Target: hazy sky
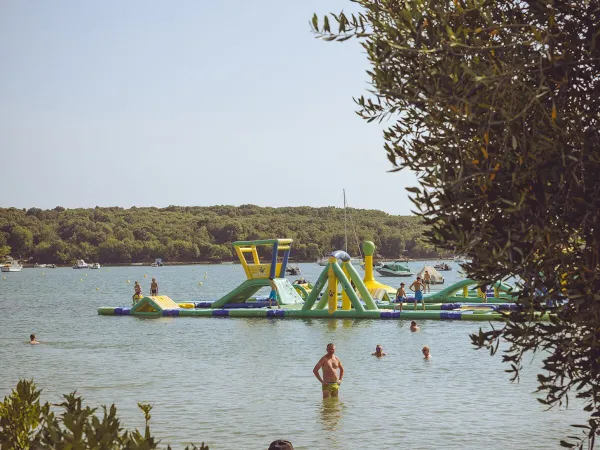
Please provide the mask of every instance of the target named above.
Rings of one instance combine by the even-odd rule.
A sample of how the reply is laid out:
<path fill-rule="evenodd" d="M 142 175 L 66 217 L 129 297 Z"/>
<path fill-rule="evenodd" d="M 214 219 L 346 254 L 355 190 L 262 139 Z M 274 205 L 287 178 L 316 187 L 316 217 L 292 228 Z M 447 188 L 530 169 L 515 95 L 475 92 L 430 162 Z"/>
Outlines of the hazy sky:
<path fill-rule="evenodd" d="M 404 187 L 417 184 L 411 172 L 392 173 L 383 148 L 381 126 L 366 123 L 356 115 L 352 97 L 366 92 L 368 62 L 358 42 L 332 43 L 317 40 L 309 29 L 311 14 L 354 10 L 350 1 L 329 0 L 271 1 L 201 1 L 109 0 L 86 2 L 79 0 L 36 1 L 6 0 L 0 2 L 0 155 L 3 190 L 0 207 L 63 207 L 249 204 L 264 206 L 342 206 L 342 187 L 351 207 L 380 209 L 395 214 L 409 214 L 412 207 Z"/>

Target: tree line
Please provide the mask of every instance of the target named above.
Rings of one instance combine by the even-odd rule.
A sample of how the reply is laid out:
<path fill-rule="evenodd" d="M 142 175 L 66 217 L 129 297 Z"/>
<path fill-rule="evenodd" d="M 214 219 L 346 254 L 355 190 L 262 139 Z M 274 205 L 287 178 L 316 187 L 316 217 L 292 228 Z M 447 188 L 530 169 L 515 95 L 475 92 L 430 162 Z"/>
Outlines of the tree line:
<path fill-rule="evenodd" d="M 22 260 L 41 263 L 70 264 L 77 259 L 111 264 L 154 261 L 157 257 L 172 262 L 210 262 L 231 261 L 237 259 L 230 244 L 237 240 L 284 238 L 294 238 L 291 261 L 312 261 L 333 250 L 344 249 L 346 238 L 344 231 L 344 209 L 332 207 L 287 207 L 277 208 L 243 205 L 235 206 L 185 207 L 178 206 L 133 208 L 106 207 L 67 209 L 60 206 L 49 210 L 39 209 L 0 208 L 0 257 L 11 256 Z M 352 256 L 360 256 L 359 246 L 365 239 L 376 243 L 378 255 L 385 259 L 404 258 L 436 257 L 445 256 L 421 238 L 428 227 L 418 217 L 391 215 L 382 211 L 347 208 L 347 249 Z"/>

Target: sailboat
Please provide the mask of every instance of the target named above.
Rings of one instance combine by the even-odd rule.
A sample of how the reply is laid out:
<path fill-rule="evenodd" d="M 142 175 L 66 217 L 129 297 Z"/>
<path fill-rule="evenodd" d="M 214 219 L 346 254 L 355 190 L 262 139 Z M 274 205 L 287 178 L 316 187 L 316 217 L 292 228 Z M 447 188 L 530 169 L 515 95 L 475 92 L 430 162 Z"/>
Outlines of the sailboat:
<path fill-rule="evenodd" d="M 348 254 L 347 243 L 347 204 L 346 200 L 345 189 L 343 189 L 344 209 L 344 251 Z M 327 255 L 320 258 L 315 262 L 321 266 L 326 266 L 328 263 L 328 257 Z M 352 257 L 350 261 L 353 265 L 362 265 L 362 253 L 360 258 L 356 258 Z M 360 254 L 360 246 L 356 235 L 356 231 L 354 228 L 354 232 L 358 249 Z"/>

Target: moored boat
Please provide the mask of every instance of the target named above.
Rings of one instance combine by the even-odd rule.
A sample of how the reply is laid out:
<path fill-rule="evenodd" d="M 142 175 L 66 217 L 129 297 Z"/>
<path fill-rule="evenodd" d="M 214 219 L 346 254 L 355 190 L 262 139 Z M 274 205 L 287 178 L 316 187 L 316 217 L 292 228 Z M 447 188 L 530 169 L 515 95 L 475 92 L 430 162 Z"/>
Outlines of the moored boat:
<path fill-rule="evenodd" d="M 436 270 L 441 271 L 450 271 L 453 269 L 446 263 L 439 263 L 433 266 Z"/>
<path fill-rule="evenodd" d="M 94 263 L 89 267 L 92 269 L 100 269 L 101 267 L 102 266 L 98 263 Z"/>
<path fill-rule="evenodd" d="M 82 259 L 80 259 L 76 261 L 76 262 L 73 266 L 72 265 L 73 269 L 85 269 L 89 268 L 88 264 Z"/>
<path fill-rule="evenodd" d="M 16 261 L 15 260 L 11 260 L 2 265 L 1 270 L 3 272 L 19 272 L 22 270 L 23 266 Z"/>
<path fill-rule="evenodd" d="M 376 270 L 381 276 L 396 277 L 404 277 L 413 276 L 414 274 L 408 267 L 405 262 L 396 261 L 392 262 L 383 263 L 381 267 L 377 268 Z"/>

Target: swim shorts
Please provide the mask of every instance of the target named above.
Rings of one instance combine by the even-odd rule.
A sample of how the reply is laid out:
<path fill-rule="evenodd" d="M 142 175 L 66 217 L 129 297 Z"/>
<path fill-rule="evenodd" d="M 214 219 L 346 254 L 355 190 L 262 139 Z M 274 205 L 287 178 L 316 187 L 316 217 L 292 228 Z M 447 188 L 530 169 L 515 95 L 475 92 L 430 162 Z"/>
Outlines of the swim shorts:
<path fill-rule="evenodd" d="M 396 303 L 403 303 L 407 301 L 407 298 L 405 297 L 397 297 L 396 299 Z"/>
<path fill-rule="evenodd" d="M 326 382 L 328 383 L 324 386 L 322 388 L 323 391 L 327 391 L 332 394 L 335 392 L 337 392 L 339 389 L 339 382 Z"/>
<path fill-rule="evenodd" d="M 421 301 L 423 300 L 423 296 L 422 291 L 418 290 L 420 291 L 415 291 L 415 304 L 417 301 Z"/>
<path fill-rule="evenodd" d="M 151 293 L 152 296 L 153 294 L 153 296 L 157 295 L 157 291 L 155 290 L 154 289 Z"/>

